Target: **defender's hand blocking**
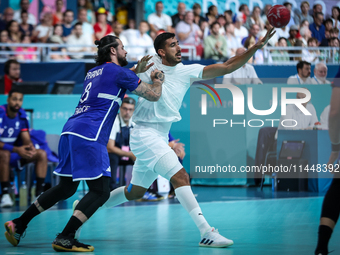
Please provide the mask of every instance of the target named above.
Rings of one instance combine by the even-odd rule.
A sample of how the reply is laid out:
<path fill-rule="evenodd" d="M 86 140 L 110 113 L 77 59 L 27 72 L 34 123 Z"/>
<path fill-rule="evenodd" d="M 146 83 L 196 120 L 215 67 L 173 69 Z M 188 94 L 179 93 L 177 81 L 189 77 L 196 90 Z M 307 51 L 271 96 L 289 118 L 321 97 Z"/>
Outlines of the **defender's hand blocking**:
<path fill-rule="evenodd" d="M 162 84 L 164 81 L 164 79 L 165 77 L 163 72 L 156 69 L 153 71 L 152 71 L 150 76 L 152 81 L 155 82 L 155 80 L 157 80 L 161 82 Z"/>
<path fill-rule="evenodd" d="M 267 33 L 266 33 L 265 37 L 264 37 L 256 43 L 257 50 L 258 49 L 260 49 L 266 45 L 267 43 L 272 37 L 276 32 L 275 30 L 274 32 L 274 27 L 268 27 Z"/>
<path fill-rule="evenodd" d="M 153 56 L 148 55 L 146 56 L 145 56 L 140 60 L 137 62 L 137 66 L 136 66 L 134 71 L 136 74 L 145 72 L 151 67 L 155 64 L 153 63 L 152 63 L 148 65 L 147 65 L 149 61 L 152 57 Z"/>

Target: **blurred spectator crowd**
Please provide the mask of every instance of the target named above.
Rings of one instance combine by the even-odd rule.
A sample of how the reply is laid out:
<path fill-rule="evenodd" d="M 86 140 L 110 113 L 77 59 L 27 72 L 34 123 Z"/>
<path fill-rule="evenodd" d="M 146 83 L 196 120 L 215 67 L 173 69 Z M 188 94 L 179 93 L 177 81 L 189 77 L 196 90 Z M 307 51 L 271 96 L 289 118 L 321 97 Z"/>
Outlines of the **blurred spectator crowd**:
<path fill-rule="evenodd" d="M 63 0 L 55 0 L 55 6 L 45 6 L 37 18 L 29 11 L 29 0 L 20 0 L 20 9 L 15 11 L 9 7 L 5 9 L 1 15 L 0 24 L 0 57 L 5 61 L 11 57 L 20 61 L 33 61 L 37 60 L 36 48 L 33 43 L 52 43 L 50 58 L 54 60 L 62 60 L 92 58 L 96 51 L 93 40 L 98 40 L 109 34 L 118 36 L 127 50 L 129 60 L 135 61 L 147 54 L 154 54 L 153 41 L 158 34 L 164 31 L 174 32 L 183 48 L 190 46 L 195 48 L 196 59 L 202 58 L 223 61 L 235 55 L 238 48 L 248 48 L 252 46 L 265 35 L 269 26 L 266 16 L 272 5 L 266 4 L 263 9 L 256 5 L 251 11 L 245 3 L 241 5 L 237 13 L 227 10 L 219 14 L 217 7 L 213 5 L 209 7 L 207 13 L 203 13 L 200 4 L 196 3 L 190 6 L 180 2 L 177 8 L 177 13 L 171 16 L 166 14 L 164 4 L 159 0 L 155 5 L 155 12 L 137 24 L 130 14 L 126 22 L 122 22 L 121 11 L 114 15 L 104 7 L 95 8 L 93 2 L 89 0 L 78 0 L 78 9 L 76 13 L 66 8 Z M 327 15 L 320 4 L 310 5 L 308 1 L 303 1 L 298 9 L 292 9 L 292 4 L 288 2 L 283 4 L 291 11 L 291 19 L 286 27 L 278 28 L 266 47 L 256 53 L 250 61 L 253 64 L 273 63 L 279 64 L 302 60 L 313 63 L 321 61 L 339 63 L 339 45 L 340 11 L 338 6 L 332 7 L 332 12 Z M 23 45 L 13 45 L 19 43 Z"/>

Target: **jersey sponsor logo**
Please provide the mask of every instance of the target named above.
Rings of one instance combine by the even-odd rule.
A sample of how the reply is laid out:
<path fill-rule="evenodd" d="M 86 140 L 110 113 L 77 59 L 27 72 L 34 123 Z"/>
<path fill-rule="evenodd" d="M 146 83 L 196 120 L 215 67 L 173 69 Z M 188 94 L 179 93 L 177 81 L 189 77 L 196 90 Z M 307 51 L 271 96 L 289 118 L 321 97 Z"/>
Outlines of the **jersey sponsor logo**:
<path fill-rule="evenodd" d="M 109 166 L 106 170 L 107 172 L 111 172 L 111 167 Z"/>
<path fill-rule="evenodd" d="M 79 107 L 75 109 L 75 111 L 74 115 L 76 115 L 80 113 L 86 112 L 90 107 L 91 106 L 81 106 L 83 107 Z"/>
<path fill-rule="evenodd" d="M 0 135 L 2 135 L 4 131 L 4 128 L 0 128 Z"/>
<path fill-rule="evenodd" d="M 85 80 L 93 78 L 102 74 L 103 70 L 103 68 L 90 72 L 88 72 L 85 78 Z"/>
<path fill-rule="evenodd" d="M 16 121 L 15 125 L 15 129 L 19 129 L 20 123 L 19 121 Z"/>
<path fill-rule="evenodd" d="M 2 118 L 0 118 L 0 125 L 2 122 Z"/>

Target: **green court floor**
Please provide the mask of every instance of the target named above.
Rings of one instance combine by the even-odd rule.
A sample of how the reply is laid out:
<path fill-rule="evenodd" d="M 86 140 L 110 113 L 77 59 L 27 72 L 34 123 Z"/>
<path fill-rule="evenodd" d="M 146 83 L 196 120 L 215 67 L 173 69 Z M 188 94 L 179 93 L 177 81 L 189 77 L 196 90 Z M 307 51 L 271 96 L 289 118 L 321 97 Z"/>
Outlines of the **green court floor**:
<path fill-rule="evenodd" d="M 265 254 L 276 255 L 313 255 L 317 237 L 317 233 L 322 197 L 309 197 L 305 198 L 290 198 L 255 200 L 211 202 L 204 202 L 200 204 L 204 214 L 211 226 L 218 228 L 219 232 L 229 238 L 234 240 L 234 245 L 229 248 L 220 249 L 200 248 L 198 244 L 200 238 L 199 233 L 191 219 L 180 204 L 171 204 L 163 203 L 151 205 L 133 206 L 123 206 L 99 211 L 84 225 L 80 241 L 93 245 L 96 249 L 92 254 L 192 254 L 261 255 Z M 61 231 L 72 213 L 71 209 L 63 210 L 50 210 L 41 214 L 30 223 L 25 237 L 17 247 L 12 247 L 6 240 L 3 234 L 0 235 L 0 254 L 51 254 L 56 253 L 51 247 L 51 243 L 57 233 Z M 337 227 L 333 234 L 329 249 L 336 251 L 332 254 L 340 254 L 340 233 Z M 20 215 L 20 212 L 1 212 L 0 217 L 0 222 L 3 223 Z"/>

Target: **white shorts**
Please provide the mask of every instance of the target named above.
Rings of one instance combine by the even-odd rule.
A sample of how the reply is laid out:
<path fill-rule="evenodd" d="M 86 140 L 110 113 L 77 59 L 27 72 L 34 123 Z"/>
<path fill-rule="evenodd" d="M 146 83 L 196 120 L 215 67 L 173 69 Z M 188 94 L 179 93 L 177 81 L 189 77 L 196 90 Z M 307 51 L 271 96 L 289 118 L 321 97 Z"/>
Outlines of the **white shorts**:
<path fill-rule="evenodd" d="M 145 128 L 132 128 L 130 135 L 130 146 L 131 150 L 137 158 L 133 167 L 131 183 L 134 185 L 140 186 L 145 188 L 149 188 L 159 174 L 160 175 L 169 180 L 170 180 L 173 175 L 183 168 L 182 164 L 179 161 L 177 156 L 168 144 L 168 133 L 163 133 L 151 128 L 143 127 Z"/>

